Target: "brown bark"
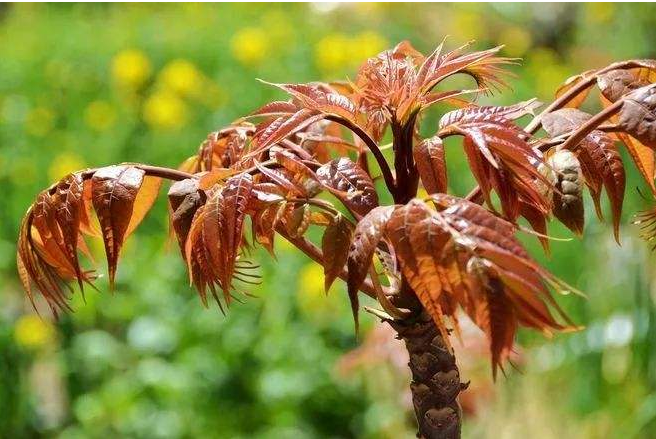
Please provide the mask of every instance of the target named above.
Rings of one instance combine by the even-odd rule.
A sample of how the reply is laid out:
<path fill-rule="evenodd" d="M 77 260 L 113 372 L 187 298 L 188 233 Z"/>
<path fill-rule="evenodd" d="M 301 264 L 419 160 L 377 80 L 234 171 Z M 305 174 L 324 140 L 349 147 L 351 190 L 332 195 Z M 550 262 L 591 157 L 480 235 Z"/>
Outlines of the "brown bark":
<path fill-rule="evenodd" d="M 444 342 L 435 325 L 428 315 L 424 313 L 413 321 L 395 321 L 390 323 L 398 333 L 400 339 L 404 341 L 410 357 L 409 364 L 412 374 L 411 390 L 419 430 L 417 437 L 423 439 L 460 439 L 461 421 L 462 414 L 457 399 L 459 393 L 466 388 L 466 384 L 461 383 L 455 357 Z"/>

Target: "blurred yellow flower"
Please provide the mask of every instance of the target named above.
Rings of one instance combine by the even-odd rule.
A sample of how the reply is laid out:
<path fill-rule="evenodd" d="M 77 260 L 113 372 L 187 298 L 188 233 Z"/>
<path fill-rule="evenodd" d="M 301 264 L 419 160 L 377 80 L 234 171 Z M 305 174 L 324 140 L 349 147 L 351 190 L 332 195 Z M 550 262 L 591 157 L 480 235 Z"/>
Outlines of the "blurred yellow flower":
<path fill-rule="evenodd" d="M 42 137 L 51 132 L 54 127 L 55 119 L 55 114 L 51 109 L 43 107 L 36 107 L 27 114 L 25 122 L 25 131 L 34 136 Z"/>
<path fill-rule="evenodd" d="M 388 41 L 381 35 L 373 31 L 367 31 L 357 35 L 352 38 L 351 43 L 352 50 L 350 52 L 352 61 L 356 66 L 368 58 L 376 55 L 388 47 Z"/>
<path fill-rule="evenodd" d="M 506 45 L 503 50 L 505 55 L 513 57 L 521 56 L 532 46 L 532 36 L 530 32 L 518 26 L 509 26 L 502 30 L 497 39 L 498 44 Z"/>
<path fill-rule="evenodd" d="M 346 68 L 353 68 L 357 67 L 368 58 L 373 56 L 386 49 L 388 45 L 387 40 L 375 31 L 366 31 L 351 37 L 338 33 L 328 34 L 318 41 L 315 46 L 315 63 L 320 70 L 327 74 L 339 73 Z"/>
<path fill-rule="evenodd" d="M 197 68 L 194 64 L 187 60 L 183 59 L 177 59 L 168 63 L 159 74 L 159 80 L 163 86 L 175 92 L 185 96 L 192 96 L 200 93 L 205 77 Z"/>
<path fill-rule="evenodd" d="M 55 338 L 55 331 L 53 325 L 33 314 L 22 316 L 16 323 L 14 330 L 14 337 L 17 344 L 25 348 L 40 348 L 52 343 Z"/>
<path fill-rule="evenodd" d="M 297 291 L 297 300 L 299 307 L 304 313 L 308 314 L 314 319 L 318 319 L 322 321 L 332 320 L 339 311 L 343 303 L 344 298 L 337 294 L 332 294 L 326 295 L 324 291 L 324 279 L 323 268 L 319 264 L 313 263 L 309 263 L 300 270 Z M 333 293 L 337 290 L 338 281 L 330 288 Z"/>
<path fill-rule="evenodd" d="M 552 97 L 558 87 L 568 76 L 568 71 L 561 63 L 557 53 L 553 49 L 543 47 L 535 49 L 531 52 L 528 58 L 527 67 L 528 72 L 535 82 L 535 92 L 536 96 L 542 99 L 547 99 Z"/>
<path fill-rule="evenodd" d="M 55 157 L 48 169 L 48 175 L 49 181 L 57 181 L 72 172 L 82 169 L 86 167 L 84 160 L 79 156 L 70 152 L 64 152 Z"/>
<path fill-rule="evenodd" d="M 332 73 L 344 69 L 347 65 L 349 61 L 349 52 L 353 50 L 350 46 L 350 42 L 347 36 L 339 33 L 335 33 L 327 35 L 318 41 L 315 46 L 315 63 L 319 69 L 326 73 Z"/>
<path fill-rule="evenodd" d="M 315 296 L 324 293 L 324 278 L 323 267 L 315 263 L 307 263 L 301 270 L 299 274 L 299 284 L 298 288 L 299 292 L 303 292 Z"/>
<path fill-rule="evenodd" d="M 180 128 L 186 123 L 187 117 L 187 110 L 185 102 L 175 94 L 169 91 L 162 90 L 156 92 L 148 98 L 144 104 L 143 113 L 143 117 L 145 122 L 152 127 L 156 128 L 169 129 Z"/>
<path fill-rule="evenodd" d="M 597 24 L 602 24 L 607 23 L 611 21 L 615 14 L 615 4 L 613 3 L 599 2 L 601 3 L 585 3 L 585 14 L 587 19 L 591 22 Z"/>
<path fill-rule="evenodd" d="M 452 19 L 449 23 L 449 30 L 448 34 L 452 36 L 455 41 L 466 41 L 474 39 L 485 39 L 487 36 L 487 31 L 488 27 L 486 22 L 479 12 L 474 10 L 459 9 L 453 14 Z"/>
<path fill-rule="evenodd" d="M 232 56 L 243 64 L 251 66 L 259 64 L 267 55 L 269 48 L 269 39 L 263 29 L 248 27 L 240 30 L 233 36 L 230 43 Z"/>
<path fill-rule="evenodd" d="M 122 86 L 133 87 L 140 87 L 150 77 L 152 70 L 151 64 L 149 59 L 142 51 L 134 49 L 128 49 L 120 52 L 112 59 L 112 76 L 116 83 Z"/>
<path fill-rule="evenodd" d="M 113 106 L 109 102 L 98 100 L 90 103 L 85 110 L 84 115 L 84 120 L 87 126 L 97 131 L 103 131 L 113 127 L 116 120 L 116 112 Z"/>

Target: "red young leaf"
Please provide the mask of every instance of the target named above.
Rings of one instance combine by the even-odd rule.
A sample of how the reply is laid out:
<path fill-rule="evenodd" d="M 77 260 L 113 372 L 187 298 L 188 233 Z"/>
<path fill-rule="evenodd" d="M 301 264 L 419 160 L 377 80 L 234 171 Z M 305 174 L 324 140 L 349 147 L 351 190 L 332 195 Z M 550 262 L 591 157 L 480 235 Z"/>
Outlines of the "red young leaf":
<path fill-rule="evenodd" d="M 128 165 L 122 165 L 102 168 L 95 172 L 92 178 L 92 195 L 93 205 L 98 217 L 101 226 L 108 264 L 108 274 L 110 286 L 113 286 L 118 258 L 123 243 L 131 231 L 136 227 L 152 204 L 158 191 L 149 183 L 146 188 L 147 202 L 135 206 L 135 202 L 142 186 L 145 182 L 145 171 Z"/>
<path fill-rule="evenodd" d="M 447 170 L 445 160 L 444 146 L 440 137 L 435 136 L 424 140 L 414 147 L 413 152 L 414 158 L 423 186 L 429 194 L 434 193 L 443 193 L 447 191 Z"/>
<path fill-rule="evenodd" d="M 316 175 L 319 180 L 324 186 L 338 192 L 336 195 L 346 194 L 339 197 L 349 209 L 360 215 L 365 215 L 372 209 L 378 205 L 378 197 L 373 182 L 367 173 L 355 163 L 347 158 L 340 158 L 325 164 L 316 170 Z"/>
<path fill-rule="evenodd" d="M 350 222 L 340 215 L 333 223 L 327 226 L 322 239 L 322 250 L 324 258 L 324 271 L 325 281 L 324 285 L 326 293 L 329 291 L 331 285 L 343 269 L 347 260 L 352 233 Z M 357 315 L 357 308 L 354 313 Z"/>
<path fill-rule="evenodd" d="M 350 297 L 357 297 L 357 293 L 368 274 L 374 253 L 380 242 L 384 234 L 384 229 L 391 215 L 395 208 L 394 206 L 381 206 L 373 209 L 362 218 L 357 224 L 354 232 L 353 239 L 348 254 L 348 277 L 347 284 Z"/>
<path fill-rule="evenodd" d="M 656 151 L 656 84 L 652 84 L 647 86 L 637 89 L 625 97 L 624 102 L 619 114 L 619 125 L 625 132 L 633 137 L 646 146 Z"/>

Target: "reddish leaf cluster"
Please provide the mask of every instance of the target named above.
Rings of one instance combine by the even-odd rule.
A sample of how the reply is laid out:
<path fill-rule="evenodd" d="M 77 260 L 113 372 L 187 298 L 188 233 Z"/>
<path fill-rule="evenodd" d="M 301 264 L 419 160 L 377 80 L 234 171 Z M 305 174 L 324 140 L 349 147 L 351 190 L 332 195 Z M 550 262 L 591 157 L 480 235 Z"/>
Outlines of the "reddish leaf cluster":
<path fill-rule="evenodd" d="M 272 84 L 289 94 L 289 100 L 268 103 L 247 117 L 209 135 L 196 154 L 175 170 L 141 165 L 120 165 L 74 173 L 40 194 L 22 222 L 18 246 L 18 269 L 29 297 L 33 282 L 54 310 L 67 307 L 64 280 L 76 279 L 81 287 L 95 278 L 94 272 L 81 269 L 77 252 L 88 253 L 82 236 L 103 236 L 112 284 L 121 247 L 155 201 L 161 177 L 175 180 L 168 193 L 171 226 L 188 269 L 190 280 L 206 304 L 208 292 L 221 304 L 236 298 L 234 291 L 249 294 L 240 286 L 259 282 L 249 258 L 250 248 L 259 244 L 274 254 L 274 237 L 279 234 L 324 267 L 326 291 L 338 277 L 347 280 L 348 292 L 357 325 L 360 290 L 376 299 L 384 310 L 373 311 L 383 318 L 404 321 L 428 312 L 446 340 L 451 328 L 456 329 L 460 308 L 488 335 L 494 370 L 508 358 L 518 327 L 525 326 L 549 333 L 573 328 L 552 297 L 551 291 L 573 290 L 536 263 L 516 238 L 518 217 L 526 218 L 546 248 L 547 221 L 552 215 L 578 234 L 584 230 L 582 187 L 587 185 L 601 218 L 600 197 L 604 188 L 610 200 L 615 234 L 618 238 L 625 184 L 625 168 L 615 142 L 622 141 L 655 197 L 656 105 L 656 62 L 648 60 L 626 61 L 570 78 L 556 93 L 556 100 L 535 116 L 539 103 L 531 100 L 508 106 L 478 106 L 465 98 L 502 87 L 508 58 L 498 56 L 499 48 L 465 53 L 466 46 L 445 53 L 441 45 L 427 57 L 405 42 L 364 62 L 352 83 Z M 444 140 L 451 136 L 462 137 L 462 150 L 479 187 L 464 198 L 449 194 Z M 418 135 L 424 109 L 438 102 L 453 104 L 458 109 L 444 114 L 434 134 L 425 139 Z M 474 78 L 474 90 L 436 90 L 443 80 L 458 73 Z M 578 109 L 597 84 L 604 110 L 589 115 Z M 655 209 L 640 216 L 646 238 L 656 237 Z M 394 163 L 389 163 L 380 142 L 390 127 Z M 433 207 L 416 198 L 420 183 L 429 195 Z M 313 244 L 309 229 L 323 229 L 321 243 Z M 380 206 L 381 189 L 389 193 L 395 204 Z M 518 124 L 522 117 L 531 117 L 526 126 Z"/>
<path fill-rule="evenodd" d="M 83 171 L 69 175 L 53 186 L 39 194 L 35 203 L 28 211 L 23 219 L 18 242 L 17 262 L 22 283 L 32 301 L 30 281 L 33 281 L 46 300 L 55 315 L 59 309 L 67 309 L 66 294 L 62 288 L 66 280 L 76 279 L 81 289 L 84 283 L 90 283 L 95 277 L 94 271 L 85 271 L 80 267 L 78 250 L 90 257 L 83 236 L 103 236 L 108 265 L 109 281 L 113 285 L 118 257 L 124 241 L 139 224 L 155 200 L 161 183 L 159 178 L 146 175 L 144 170 L 132 165 L 117 165 L 90 171 Z M 91 216 L 94 210 L 100 226 L 100 233 Z"/>

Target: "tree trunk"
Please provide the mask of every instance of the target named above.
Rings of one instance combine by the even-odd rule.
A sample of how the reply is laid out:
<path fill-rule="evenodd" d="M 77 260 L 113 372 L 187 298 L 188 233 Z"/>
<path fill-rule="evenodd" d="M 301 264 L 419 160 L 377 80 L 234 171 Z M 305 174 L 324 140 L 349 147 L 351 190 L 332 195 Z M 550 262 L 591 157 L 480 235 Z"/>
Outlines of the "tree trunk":
<path fill-rule="evenodd" d="M 395 321 L 389 322 L 404 341 L 410 357 L 409 364 L 412 374 L 411 390 L 419 430 L 417 437 L 423 439 L 460 439 L 461 421 L 461 410 L 457 400 L 458 394 L 468 386 L 460 382 L 460 378 L 454 355 L 449 349 L 429 316 L 423 313 L 418 318 L 407 321 Z"/>

